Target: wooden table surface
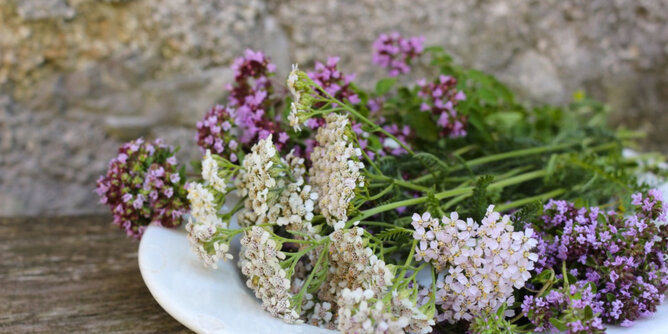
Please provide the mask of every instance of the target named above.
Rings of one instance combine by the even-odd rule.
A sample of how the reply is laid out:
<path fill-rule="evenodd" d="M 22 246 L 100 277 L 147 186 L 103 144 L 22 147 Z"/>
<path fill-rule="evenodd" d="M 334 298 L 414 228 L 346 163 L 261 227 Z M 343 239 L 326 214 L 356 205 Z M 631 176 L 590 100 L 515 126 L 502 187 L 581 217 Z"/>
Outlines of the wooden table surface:
<path fill-rule="evenodd" d="M 126 237 L 119 228 L 111 224 L 110 216 L 77 216 L 79 217 L 0 218 L 0 333 L 190 333 L 187 329 L 171 317 L 157 304 L 144 284 L 139 271 L 137 259 L 138 242 Z"/>

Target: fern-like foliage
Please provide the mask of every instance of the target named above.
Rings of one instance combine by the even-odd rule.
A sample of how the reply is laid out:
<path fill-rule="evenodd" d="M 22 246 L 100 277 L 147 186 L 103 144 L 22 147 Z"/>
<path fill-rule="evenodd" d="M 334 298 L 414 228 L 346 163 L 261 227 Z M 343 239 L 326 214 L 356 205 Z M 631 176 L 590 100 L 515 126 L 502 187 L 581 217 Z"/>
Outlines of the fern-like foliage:
<path fill-rule="evenodd" d="M 381 240 L 386 241 L 396 240 L 400 238 L 402 236 L 412 236 L 413 232 L 414 231 L 401 227 L 393 227 L 395 228 L 390 228 L 382 231 L 376 234 L 375 233 L 375 237 Z"/>
<path fill-rule="evenodd" d="M 479 222 L 484 216 L 487 208 L 491 202 L 490 197 L 487 192 L 487 187 L 494 181 L 494 177 L 490 175 L 485 175 L 480 177 L 476 180 L 475 187 L 472 195 L 465 206 L 465 208 L 468 213 L 470 217 Z"/>

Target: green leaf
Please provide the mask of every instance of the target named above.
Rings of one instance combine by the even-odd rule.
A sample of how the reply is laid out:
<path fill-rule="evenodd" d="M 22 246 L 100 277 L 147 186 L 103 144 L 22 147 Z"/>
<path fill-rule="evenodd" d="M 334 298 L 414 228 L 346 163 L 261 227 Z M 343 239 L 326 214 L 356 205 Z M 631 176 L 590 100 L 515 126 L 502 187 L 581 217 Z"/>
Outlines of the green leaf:
<path fill-rule="evenodd" d="M 569 330 L 563 321 L 556 318 L 550 318 L 549 320 L 552 325 L 556 328 L 561 331 L 564 331 Z"/>
<path fill-rule="evenodd" d="M 379 239 L 384 241 L 391 240 L 395 240 L 401 236 L 402 235 L 412 235 L 412 231 L 408 229 L 400 227 L 397 227 L 386 230 L 384 230 L 376 234 L 375 237 Z"/>
<path fill-rule="evenodd" d="M 425 204 L 426 206 L 427 211 L 431 213 L 434 216 L 439 216 L 443 214 L 441 211 L 440 206 L 440 202 L 436 199 L 435 194 L 433 189 L 432 189 L 428 192 L 427 196 L 427 200 Z"/>
<path fill-rule="evenodd" d="M 592 306 L 587 305 L 584 310 L 585 316 L 584 320 L 586 321 L 592 319 L 594 316 L 593 311 L 591 307 Z"/>
<path fill-rule="evenodd" d="M 595 284 L 592 282 L 588 282 L 585 286 L 585 288 L 589 287 L 590 291 L 595 294 L 597 292 L 597 288 Z"/>
<path fill-rule="evenodd" d="M 421 139 L 427 141 L 431 142 L 435 142 L 438 138 L 438 129 L 434 120 L 429 112 L 425 112 L 417 110 L 408 112 L 405 117 L 407 122 L 412 128 L 416 130 L 416 136 Z"/>
<path fill-rule="evenodd" d="M 448 168 L 448 165 L 440 159 L 434 155 L 430 153 L 426 152 L 419 152 L 414 155 L 414 158 L 419 161 L 422 165 L 428 169 L 433 173 L 440 172 L 447 172 Z"/>
<path fill-rule="evenodd" d="M 533 280 L 534 282 L 545 283 L 548 281 L 553 274 L 553 270 L 551 269 L 545 269 L 539 274 L 533 278 Z"/>
<path fill-rule="evenodd" d="M 381 96 L 386 94 L 394 85 L 397 81 L 397 79 L 395 78 L 385 78 L 380 80 L 379 80 L 376 85 L 375 90 L 376 95 Z"/>
<path fill-rule="evenodd" d="M 480 99 L 488 104 L 492 105 L 496 105 L 498 102 L 498 98 L 495 92 L 489 89 L 483 87 L 478 90 L 478 95 Z"/>
<path fill-rule="evenodd" d="M 470 199 L 467 203 L 466 207 L 469 214 L 474 220 L 479 221 L 484 217 L 487 208 L 490 202 L 489 196 L 487 191 L 487 187 L 493 182 L 494 178 L 492 175 L 483 175 L 476 180 L 476 184 Z"/>
<path fill-rule="evenodd" d="M 487 123 L 492 127 L 502 131 L 508 131 L 512 129 L 515 125 L 521 123 L 524 116 L 521 112 L 515 111 L 501 111 L 490 114 L 487 118 Z"/>

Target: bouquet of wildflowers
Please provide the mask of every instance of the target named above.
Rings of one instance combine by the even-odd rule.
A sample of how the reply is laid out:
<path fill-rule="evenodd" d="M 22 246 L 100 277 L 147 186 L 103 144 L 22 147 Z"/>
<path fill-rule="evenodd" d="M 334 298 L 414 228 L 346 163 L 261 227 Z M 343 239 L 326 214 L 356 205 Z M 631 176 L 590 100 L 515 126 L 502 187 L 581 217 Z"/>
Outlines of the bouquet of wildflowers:
<path fill-rule="evenodd" d="M 264 54 L 249 50 L 232 64 L 235 75 L 226 105 L 215 105 L 197 125 L 196 141 L 204 157 L 196 165 L 197 177 L 184 184 L 183 168 L 179 170 L 171 149 L 158 142 L 150 146 L 140 140 L 124 145 L 97 187 L 103 203 L 109 203 L 118 224 L 137 237 L 149 223 L 176 226 L 182 214 L 189 209 L 186 228 L 192 248 L 206 266 L 215 268 L 220 260 L 236 261 L 250 288 L 268 313 L 289 323 L 306 323 L 350 333 L 518 333 L 560 330 L 575 333 L 603 333 L 605 323 L 626 325 L 655 311 L 668 287 L 666 216 L 661 193 L 635 177 L 649 171 L 662 178 L 664 173 L 656 168 L 657 154 L 628 158 L 621 153 L 637 134 L 606 127 L 606 107 L 577 93 L 571 105 L 530 107 L 518 102 L 506 87 L 488 74 L 458 67 L 440 47 L 424 48 L 424 38 L 405 38 L 397 34 L 382 35 L 374 44 L 373 62 L 390 72 L 370 90 L 355 85 L 355 75 L 339 70 L 338 57 L 330 57 L 307 72 L 294 65 L 286 78 L 276 76 L 276 68 Z M 231 210 L 220 210 L 227 199 L 239 199 Z M 241 252 L 232 254 L 229 244 L 238 237 Z"/>

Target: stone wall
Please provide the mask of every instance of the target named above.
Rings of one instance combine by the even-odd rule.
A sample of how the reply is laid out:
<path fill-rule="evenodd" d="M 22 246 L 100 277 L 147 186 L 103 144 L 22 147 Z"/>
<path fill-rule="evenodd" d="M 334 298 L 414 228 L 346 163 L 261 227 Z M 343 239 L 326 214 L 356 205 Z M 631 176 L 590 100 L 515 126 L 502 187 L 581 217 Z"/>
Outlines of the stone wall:
<path fill-rule="evenodd" d="M 340 55 L 345 72 L 357 72 L 362 85 L 380 71 L 370 66 L 370 45 L 380 32 L 398 31 L 408 35 L 425 35 L 429 44 L 443 44 L 459 63 L 493 72 L 528 99 L 535 102 L 566 103 L 575 89 L 584 88 L 588 93 L 611 104 L 615 111 L 614 121 L 650 131 L 648 147 L 668 150 L 660 129 L 668 124 L 668 113 L 663 112 L 668 99 L 668 3 L 664 0 L 487 0 L 467 1 L 445 0 L 400 0 L 296 1 L 260 0 L 131 0 L 127 1 L 63 0 L 0 0 L 0 215 L 12 215 L 103 211 L 93 192 L 95 180 L 122 141 L 139 136 L 162 137 L 181 146 L 180 159 L 194 158 L 193 125 L 213 103 L 224 98 L 223 84 L 232 78 L 228 66 L 247 47 L 267 52 L 283 76 L 294 61 L 306 66 L 328 55 Z"/>

